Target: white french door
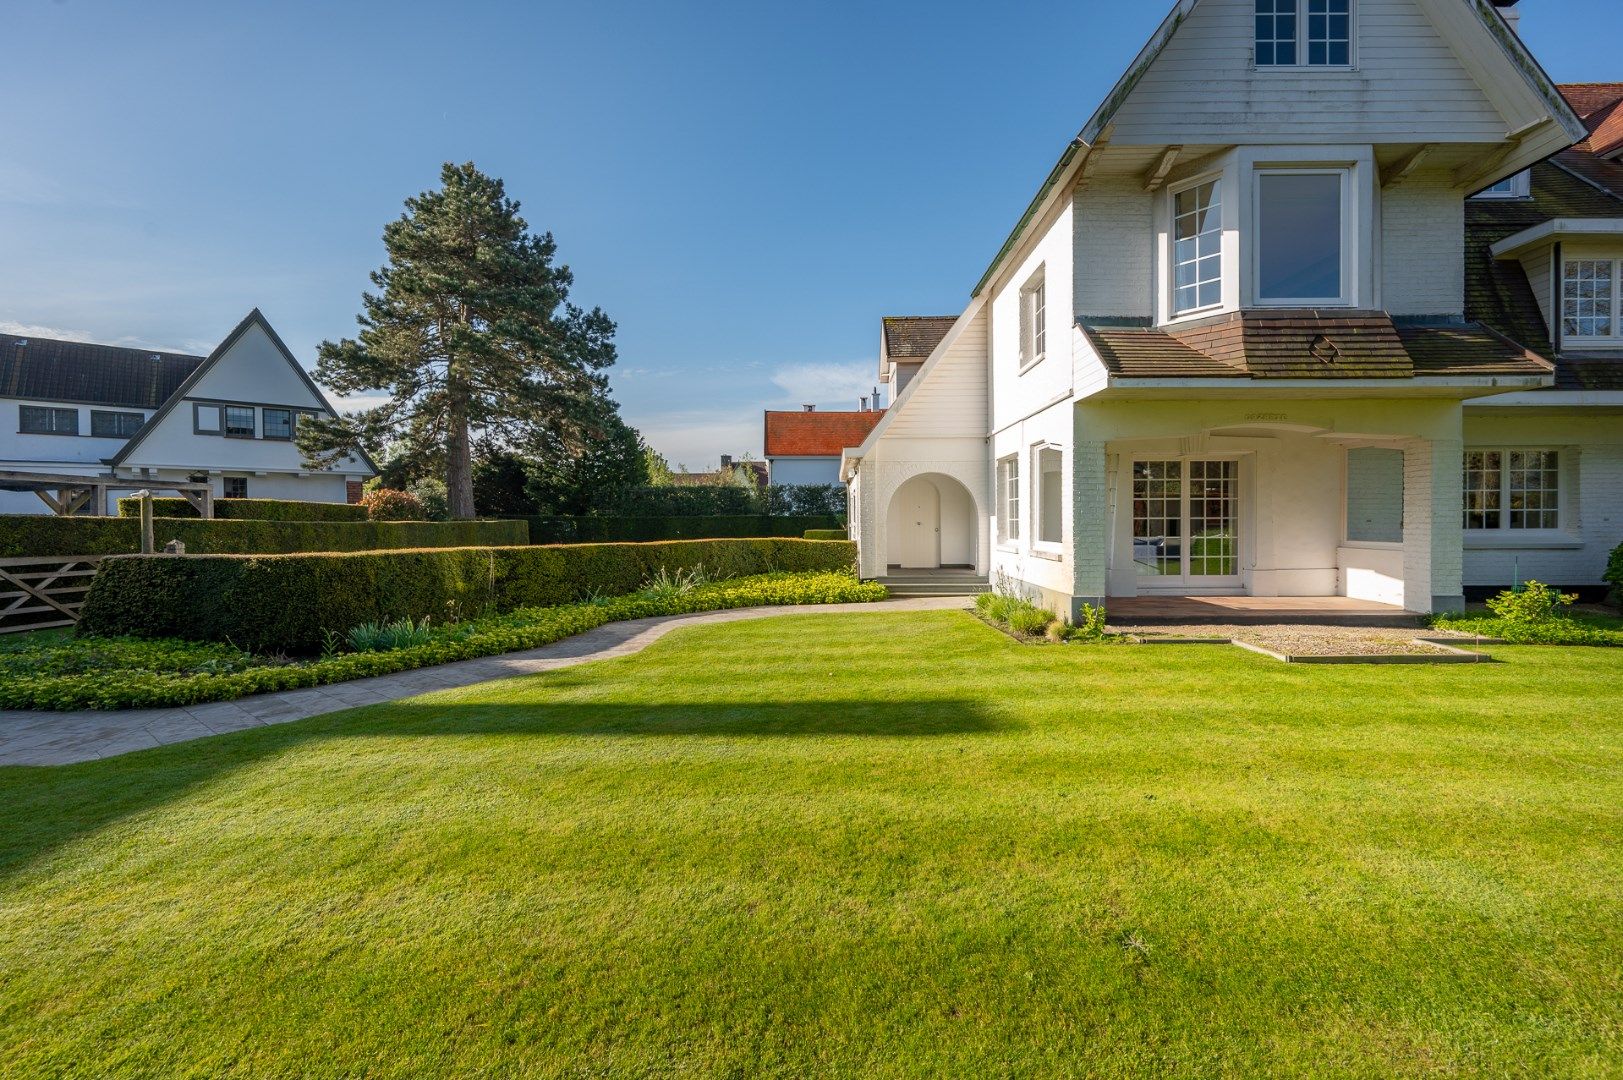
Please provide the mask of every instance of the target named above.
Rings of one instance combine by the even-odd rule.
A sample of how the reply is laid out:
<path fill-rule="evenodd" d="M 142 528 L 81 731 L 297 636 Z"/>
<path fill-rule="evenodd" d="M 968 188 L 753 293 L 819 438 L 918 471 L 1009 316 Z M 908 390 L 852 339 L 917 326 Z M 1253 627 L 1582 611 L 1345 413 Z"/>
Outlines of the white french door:
<path fill-rule="evenodd" d="M 1166 458 L 1133 461 L 1132 470 L 1132 554 L 1140 588 L 1168 590 L 1182 588 L 1209 590 L 1240 587 L 1238 547 L 1239 495 L 1238 462 L 1232 459 Z"/>

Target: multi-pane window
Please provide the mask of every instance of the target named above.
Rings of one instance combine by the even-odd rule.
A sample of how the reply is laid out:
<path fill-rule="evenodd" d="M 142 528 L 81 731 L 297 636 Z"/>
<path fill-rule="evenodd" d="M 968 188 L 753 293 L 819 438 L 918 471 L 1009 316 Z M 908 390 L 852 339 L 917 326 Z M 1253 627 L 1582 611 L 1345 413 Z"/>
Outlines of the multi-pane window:
<path fill-rule="evenodd" d="M 1019 460 L 1017 456 L 1011 456 L 999 460 L 997 467 L 998 503 L 999 514 L 998 533 L 1000 541 L 1009 542 L 1018 540 L 1020 535 L 1020 494 L 1019 487 L 1020 477 Z"/>
<path fill-rule="evenodd" d="M 1033 362 L 1042 358 L 1046 351 L 1046 292 L 1044 272 L 1040 269 L 1020 290 L 1021 364 Z"/>
<path fill-rule="evenodd" d="M 224 434 L 229 437 L 253 438 L 255 434 L 255 411 L 254 407 L 228 406 L 224 408 Z"/>
<path fill-rule="evenodd" d="M 1623 296 L 1619 296 L 1620 266 L 1619 260 L 1593 259 L 1572 259 L 1564 262 L 1562 288 L 1562 334 L 1570 338 L 1611 338 L 1620 336 L 1619 310 L 1623 305 Z"/>
<path fill-rule="evenodd" d="M 144 423 L 144 414 L 137 412 L 120 412 L 97 410 L 92 410 L 91 417 L 92 435 L 98 437 L 128 438 L 137 433 Z"/>
<path fill-rule="evenodd" d="M 1346 246 L 1345 201 L 1345 174 L 1342 170 L 1267 171 L 1257 173 L 1257 299 L 1264 303 L 1302 305 L 1318 303 L 1336 304 L 1345 302 L 1344 255 Z"/>
<path fill-rule="evenodd" d="M 1035 469 L 1037 480 L 1035 494 L 1035 539 L 1041 543 L 1059 545 L 1063 540 L 1063 492 L 1062 451 L 1053 447 L 1040 447 L 1036 453 Z"/>
<path fill-rule="evenodd" d="M 293 410 L 282 408 L 264 408 L 262 412 L 263 438 L 277 440 L 290 440 L 293 434 Z"/>
<path fill-rule="evenodd" d="M 20 405 L 19 424 L 20 432 L 26 434 L 79 435 L 79 414 L 78 409 Z"/>
<path fill-rule="evenodd" d="M 1255 38 L 1256 62 L 1257 66 L 1293 66 L 1298 64 L 1297 45 L 1297 0 L 1256 0 L 1255 9 L 1256 34 Z"/>
<path fill-rule="evenodd" d="M 223 497 L 240 499 L 248 497 L 247 478 L 228 476 L 223 478 Z"/>
<path fill-rule="evenodd" d="M 1495 450 L 1468 450 L 1464 456 L 1464 527 L 1468 530 L 1515 529 L 1555 529 L 1560 527 L 1560 456 L 1558 451 L 1549 449 Z"/>
<path fill-rule="evenodd" d="M 1178 191 L 1174 196 L 1175 270 L 1174 311 L 1181 313 L 1217 305 L 1222 301 L 1222 236 L 1219 187 L 1217 180 Z"/>
<path fill-rule="evenodd" d="M 1343 67 L 1350 66 L 1352 57 L 1352 0 L 1255 0 L 1255 62 L 1258 67 Z"/>
<path fill-rule="evenodd" d="M 1194 577 L 1233 576 L 1238 573 L 1237 527 L 1238 463 L 1231 460 L 1193 460 L 1189 462 L 1188 500 L 1189 576 Z"/>

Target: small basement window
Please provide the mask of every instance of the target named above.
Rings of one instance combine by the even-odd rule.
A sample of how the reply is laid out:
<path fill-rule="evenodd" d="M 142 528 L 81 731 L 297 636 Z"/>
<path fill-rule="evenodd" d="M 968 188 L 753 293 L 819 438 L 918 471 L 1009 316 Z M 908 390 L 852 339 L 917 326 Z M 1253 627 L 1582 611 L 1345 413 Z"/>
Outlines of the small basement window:
<path fill-rule="evenodd" d="M 244 499 L 248 497 L 247 477 L 240 477 L 228 476 L 223 478 L 222 498 Z"/>

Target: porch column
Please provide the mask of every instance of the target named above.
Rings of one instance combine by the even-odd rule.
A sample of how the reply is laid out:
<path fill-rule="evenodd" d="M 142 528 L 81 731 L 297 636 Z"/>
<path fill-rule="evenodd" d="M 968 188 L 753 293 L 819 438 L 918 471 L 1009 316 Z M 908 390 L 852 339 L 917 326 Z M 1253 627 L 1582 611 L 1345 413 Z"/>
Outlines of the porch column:
<path fill-rule="evenodd" d="M 1072 607 L 1074 617 L 1080 604 L 1103 605 L 1108 590 L 1109 536 L 1107 482 L 1107 458 L 1105 442 L 1081 438 L 1080 417 L 1075 422 L 1076 439 L 1073 444 L 1071 529 L 1074 576 Z"/>
<path fill-rule="evenodd" d="M 1408 610 L 1430 612 L 1463 610 L 1463 498 L 1462 487 L 1463 445 L 1460 440 L 1415 440 L 1404 447 L 1404 516 L 1403 543 L 1404 605 Z"/>

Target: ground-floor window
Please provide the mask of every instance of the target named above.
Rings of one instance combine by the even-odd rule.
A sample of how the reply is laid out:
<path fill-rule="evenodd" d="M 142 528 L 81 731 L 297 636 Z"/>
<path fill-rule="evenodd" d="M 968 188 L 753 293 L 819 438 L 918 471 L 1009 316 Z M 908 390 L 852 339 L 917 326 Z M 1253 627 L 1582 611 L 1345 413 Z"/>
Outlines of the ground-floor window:
<path fill-rule="evenodd" d="M 1139 575 L 1164 578 L 1201 579 L 1238 576 L 1238 461 L 1221 459 L 1136 460 L 1133 464 L 1133 557 Z"/>
<path fill-rule="evenodd" d="M 1020 494 L 1019 490 L 1020 472 L 1018 456 L 1010 456 L 997 461 L 997 474 L 998 535 L 1000 542 L 1011 542 L 1020 539 Z"/>
<path fill-rule="evenodd" d="M 1034 512 L 1035 538 L 1040 543 L 1058 545 L 1063 542 L 1063 489 L 1062 450 L 1049 446 L 1040 446 L 1035 453 L 1035 470 L 1037 482 L 1034 494 L 1036 505 Z"/>
<path fill-rule="evenodd" d="M 232 477 L 228 476 L 223 479 L 223 498 L 248 498 L 248 493 L 247 477 Z"/>
<path fill-rule="evenodd" d="M 1471 449 L 1464 454 L 1464 528 L 1468 530 L 1521 529 L 1555 529 L 1560 527 L 1560 452 L 1552 449 Z"/>

